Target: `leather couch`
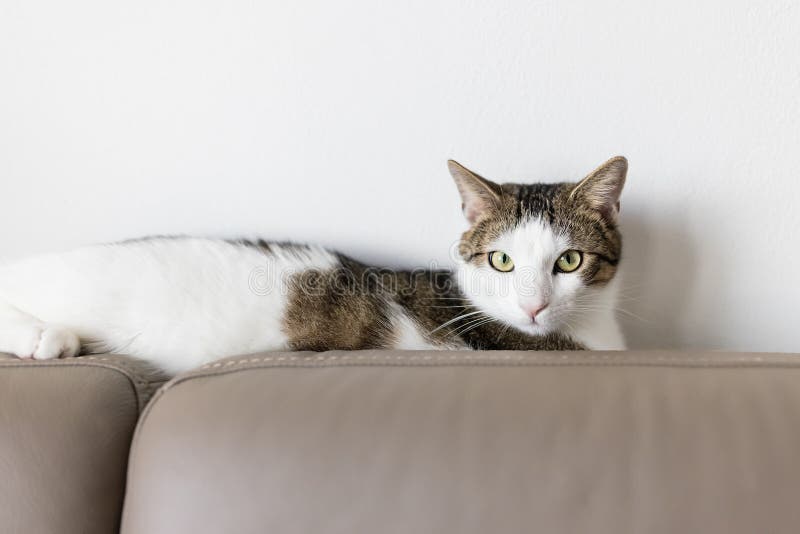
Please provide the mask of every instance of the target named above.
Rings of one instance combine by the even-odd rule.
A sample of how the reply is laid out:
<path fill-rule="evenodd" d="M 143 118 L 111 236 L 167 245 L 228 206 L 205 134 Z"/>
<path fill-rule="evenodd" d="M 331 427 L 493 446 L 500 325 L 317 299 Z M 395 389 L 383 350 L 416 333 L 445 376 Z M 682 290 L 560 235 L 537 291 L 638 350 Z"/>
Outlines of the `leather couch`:
<path fill-rule="evenodd" d="M 0 531 L 4 533 L 108 534 L 303 533 L 629 533 L 792 533 L 800 531 L 800 356 L 695 352 L 367 352 L 271 353 L 221 360 L 164 382 L 165 377 L 132 359 L 108 355 L 47 362 L 0 359 Z"/>

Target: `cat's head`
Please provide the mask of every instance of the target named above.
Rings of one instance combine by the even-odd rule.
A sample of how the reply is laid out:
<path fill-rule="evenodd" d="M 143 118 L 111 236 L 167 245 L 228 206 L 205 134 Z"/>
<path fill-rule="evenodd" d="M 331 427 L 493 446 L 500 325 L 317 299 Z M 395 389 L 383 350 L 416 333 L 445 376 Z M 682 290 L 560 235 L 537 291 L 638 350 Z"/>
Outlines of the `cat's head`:
<path fill-rule="evenodd" d="M 616 157 L 606 162 L 578 183 L 531 184 L 495 184 L 451 160 L 448 165 L 462 198 L 463 211 L 471 226 L 462 236 L 458 250 L 462 260 L 457 271 L 460 288 L 479 309 L 493 317 L 528 334 L 541 335 L 556 331 L 567 334 L 595 314 L 613 306 L 612 285 L 621 256 L 621 238 L 617 222 L 620 206 L 620 197 L 625 181 L 628 161 L 622 157 Z"/>

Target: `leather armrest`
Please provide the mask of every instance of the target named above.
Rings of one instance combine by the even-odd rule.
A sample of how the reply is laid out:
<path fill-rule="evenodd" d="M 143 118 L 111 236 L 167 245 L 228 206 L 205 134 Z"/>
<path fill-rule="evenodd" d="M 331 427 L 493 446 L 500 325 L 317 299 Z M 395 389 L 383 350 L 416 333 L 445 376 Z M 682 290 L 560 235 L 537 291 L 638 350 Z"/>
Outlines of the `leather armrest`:
<path fill-rule="evenodd" d="M 101 355 L 62 360 L 38 361 L 12 359 L 3 355 L 0 359 L 0 529 L 3 533 L 38 534 L 106 534 L 117 531 L 121 513 L 129 445 L 140 412 L 152 394 L 164 381 L 164 377 L 145 365 L 130 358 L 108 355 Z"/>

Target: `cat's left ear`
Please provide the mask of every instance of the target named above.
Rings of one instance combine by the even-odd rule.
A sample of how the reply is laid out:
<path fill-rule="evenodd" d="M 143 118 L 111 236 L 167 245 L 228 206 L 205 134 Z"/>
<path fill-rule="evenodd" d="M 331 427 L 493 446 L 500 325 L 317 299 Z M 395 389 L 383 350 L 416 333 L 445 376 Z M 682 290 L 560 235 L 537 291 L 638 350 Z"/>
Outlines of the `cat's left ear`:
<path fill-rule="evenodd" d="M 620 197 L 625 183 L 628 166 L 626 158 L 618 156 L 607 161 L 578 183 L 571 192 L 570 197 L 581 200 L 597 211 L 607 220 L 611 222 L 616 222 L 620 208 Z"/>
<path fill-rule="evenodd" d="M 493 182 L 482 177 L 453 160 L 448 160 L 448 168 L 457 186 L 462 199 L 462 210 L 469 223 L 473 224 L 478 220 L 498 209 L 502 192 L 501 187 Z"/>

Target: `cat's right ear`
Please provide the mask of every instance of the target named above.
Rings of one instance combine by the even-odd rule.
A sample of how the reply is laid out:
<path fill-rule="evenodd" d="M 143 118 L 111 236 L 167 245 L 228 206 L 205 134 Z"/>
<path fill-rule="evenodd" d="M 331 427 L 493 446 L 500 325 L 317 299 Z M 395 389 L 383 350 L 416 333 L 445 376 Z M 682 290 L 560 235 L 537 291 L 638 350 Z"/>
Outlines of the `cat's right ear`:
<path fill-rule="evenodd" d="M 626 158 L 618 156 L 607 161 L 578 183 L 571 191 L 570 198 L 578 198 L 600 213 L 608 221 L 615 223 L 620 209 L 620 197 L 625 183 L 628 166 Z"/>
<path fill-rule="evenodd" d="M 481 218 L 499 208 L 501 192 L 500 186 L 476 174 L 453 160 L 448 160 L 448 168 L 457 186 L 462 199 L 462 210 L 469 223 L 473 224 Z"/>

